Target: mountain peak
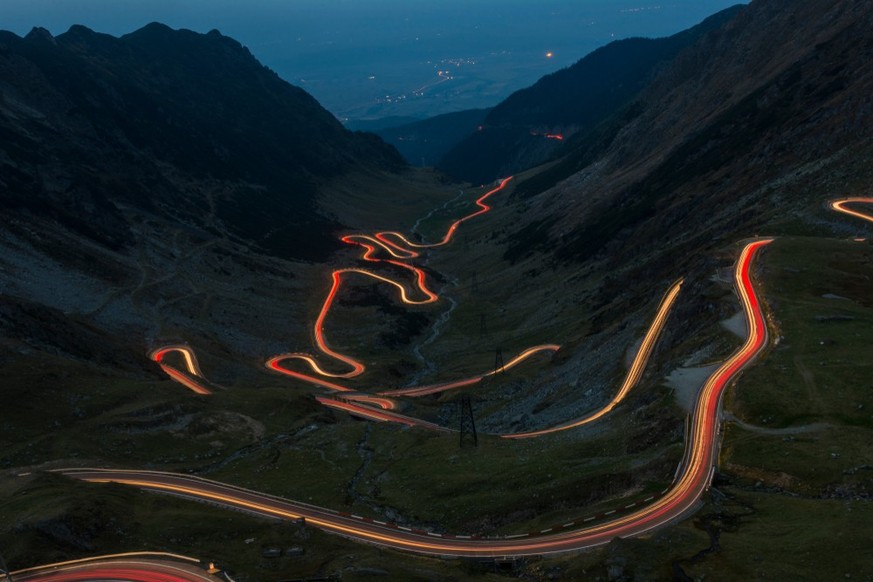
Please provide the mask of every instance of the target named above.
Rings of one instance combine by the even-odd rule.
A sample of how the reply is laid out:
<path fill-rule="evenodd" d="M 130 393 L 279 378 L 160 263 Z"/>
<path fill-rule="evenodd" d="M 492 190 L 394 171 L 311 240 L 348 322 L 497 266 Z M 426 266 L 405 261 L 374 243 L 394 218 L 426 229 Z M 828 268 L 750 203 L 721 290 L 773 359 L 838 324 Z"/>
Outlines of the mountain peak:
<path fill-rule="evenodd" d="M 316 212 L 314 199 L 320 185 L 354 168 L 399 169 L 404 166 L 397 152 L 374 138 L 349 132 L 308 93 L 285 82 L 257 61 L 240 43 L 215 31 L 205 34 L 153 23 L 119 39 L 77 25 L 55 39 L 44 29 L 34 29 L 26 43 L 10 43 L 10 59 L 0 52 L 0 70 L 5 70 L 19 101 L 53 122 L 53 131 L 41 133 L 22 126 L 21 116 L 0 106 L 0 129 L 20 141 L 18 147 L 36 161 L 16 170 L 20 179 L 14 188 L 0 182 L 0 203 L 31 205 L 40 213 L 52 208 L 58 223 L 117 247 L 132 239 L 120 217 L 122 206 L 152 212 L 154 208 L 173 208 L 174 213 L 202 223 L 201 211 L 217 182 L 229 193 L 213 205 L 220 221 L 237 236 L 288 256 L 317 255 L 334 243 L 325 235 L 333 226 Z M 43 169 L 58 159 L 75 160 L 76 168 L 69 177 L 39 186 Z M 71 204 L 64 180 L 76 185 L 81 196 L 91 196 L 93 216 L 83 220 L 81 208 Z M 293 214 L 314 232 L 307 232 L 286 217 Z M 262 204 L 248 202 L 254 191 Z M 53 170 L 60 174 L 69 173 L 66 165 Z M 0 162 L 0 175 L 12 173 Z M 38 51 L 24 45 L 40 42 Z M 285 210 L 273 213 L 263 212 L 263 208 Z"/>
<path fill-rule="evenodd" d="M 25 39 L 31 41 L 48 42 L 52 44 L 56 44 L 56 40 L 54 36 L 46 29 L 42 27 L 33 27 L 31 31 L 25 36 Z"/>
<path fill-rule="evenodd" d="M 97 34 L 95 31 L 83 25 L 79 24 L 71 25 L 67 32 L 68 35 L 79 36 L 88 36 Z"/>
<path fill-rule="evenodd" d="M 164 42 L 179 32 L 165 24 L 154 21 L 134 31 L 119 37 L 124 41 L 136 41 L 149 43 L 153 42 L 158 43 Z"/>
<path fill-rule="evenodd" d="M 167 25 L 156 21 L 154 21 L 147 24 L 137 31 L 132 34 L 142 33 L 159 34 L 170 34 L 176 31 Z"/>

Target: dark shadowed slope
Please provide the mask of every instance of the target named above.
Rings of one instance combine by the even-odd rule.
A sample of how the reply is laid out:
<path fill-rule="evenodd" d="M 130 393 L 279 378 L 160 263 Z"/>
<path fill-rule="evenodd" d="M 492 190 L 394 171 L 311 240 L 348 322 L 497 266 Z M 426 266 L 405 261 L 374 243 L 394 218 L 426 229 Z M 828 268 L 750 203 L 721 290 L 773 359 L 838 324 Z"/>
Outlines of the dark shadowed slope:
<path fill-rule="evenodd" d="M 132 234 L 120 208 L 132 207 L 209 228 L 225 228 L 236 237 L 288 257 L 317 257 L 328 247 L 330 223 L 313 212 L 312 200 L 321 182 L 355 168 L 368 167 L 396 170 L 404 164 L 396 152 L 373 136 L 348 132 L 306 92 L 289 84 L 261 64 L 241 44 L 214 31 L 205 35 L 154 24 L 118 39 L 77 25 L 56 38 L 38 28 L 22 39 L 9 32 L 0 32 L 0 132 L 3 154 L 0 158 L 0 203 L 24 221 L 48 219 L 116 249 L 129 244 Z"/>
<path fill-rule="evenodd" d="M 543 162 L 562 151 L 562 146 L 574 136 L 582 137 L 599 123 L 619 110 L 647 85 L 655 73 L 682 50 L 710 31 L 717 28 L 744 8 L 738 5 L 715 14 L 698 25 L 669 37 L 658 39 L 633 38 L 613 42 L 589 54 L 570 67 L 544 77 L 531 87 L 517 91 L 491 110 L 480 127 L 446 153 L 438 167 L 451 175 L 476 183 L 488 181 L 498 176 L 512 174 Z M 548 139 L 557 135 L 564 139 Z"/>
<path fill-rule="evenodd" d="M 754 3 L 726 26 L 701 40 L 672 63 L 622 115 L 603 128 L 599 138 L 583 145 L 547 172 L 518 187 L 523 196 L 533 196 L 528 216 L 544 227 L 517 240 L 516 251 L 523 253 L 548 239 L 561 259 L 578 261 L 607 256 L 618 264 L 639 251 L 641 244 L 679 260 L 691 250 L 719 243 L 725 237 L 776 221 L 792 221 L 788 208 L 841 192 L 831 192 L 833 175 L 860 176 L 869 169 L 870 127 L 870 95 L 873 90 L 873 74 L 869 65 L 873 52 L 873 6 L 864 2 L 843 2 L 766 0 Z M 546 193 L 534 195 L 554 184 Z"/>

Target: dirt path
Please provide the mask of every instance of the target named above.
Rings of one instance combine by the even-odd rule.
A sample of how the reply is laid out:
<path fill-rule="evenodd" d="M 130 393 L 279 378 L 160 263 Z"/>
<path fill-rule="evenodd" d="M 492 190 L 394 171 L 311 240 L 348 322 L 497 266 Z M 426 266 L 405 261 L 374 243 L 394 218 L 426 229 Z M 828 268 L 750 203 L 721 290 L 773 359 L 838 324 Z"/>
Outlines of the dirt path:
<path fill-rule="evenodd" d="M 778 428 L 768 428 L 749 424 L 737 418 L 731 413 L 726 411 L 722 414 L 724 419 L 735 424 L 748 431 L 760 434 L 773 435 L 788 435 L 819 431 L 831 426 L 826 423 L 816 423 L 805 425 L 792 427 Z"/>

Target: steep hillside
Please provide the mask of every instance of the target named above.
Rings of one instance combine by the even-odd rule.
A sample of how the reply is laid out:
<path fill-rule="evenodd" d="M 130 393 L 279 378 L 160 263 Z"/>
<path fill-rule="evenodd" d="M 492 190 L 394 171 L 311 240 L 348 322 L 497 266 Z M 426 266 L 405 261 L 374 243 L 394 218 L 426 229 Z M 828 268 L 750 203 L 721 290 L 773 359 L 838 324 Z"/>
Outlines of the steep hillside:
<path fill-rule="evenodd" d="M 528 197 L 529 216 L 539 225 L 534 236 L 518 238 L 508 256 L 516 257 L 538 246 L 552 248 L 560 261 L 606 260 L 621 264 L 643 245 L 662 254 L 664 262 L 679 262 L 692 251 L 720 244 L 726 238 L 770 225 L 795 221 L 790 211 L 818 199 L 842 194 L 834 189 L 833 175 L 864 176 L 868 172 L 867 151 L 871 144 L 870 115 L 873 75 L 868 64 L 873 44 L 868 28 L 873 10 L 869 3 L 761 0 L 742 12 L 738 17 L 685 52 L 649 86 L 631 106 L 602 127 L 597 138 L 584 144 L 551 168 L 519 186 L 518 194 Z M 552 182 L 556 186 L 535 196 Z"/>
<path fill-rule="evenodd" d="M 664 64 L 709 31 L 716 29 L 740 11 L 743 7 L 738 5 L 715 14 L 696 26 L 666 38 L 656 39 L 632 38 L 613 42 L 589 54 L 570 67 L 544 77 L 531 87 L 515 92 L 491 110 L 480 126 L 446 153 L 439 165 L 440 169 L 456 177 L 476 183 L 484 182 L 529 168 L 560 154 L 563 145 L 575 136 L 583 137 L 599 123 L 612 115 L 632 99 Z M 548 139 L 559 135 L 563 139 Z"/>
<path fill-rule="evenodd" d="M 34 29 L 25 39 L 8 32 L 0 33 L 0 131 L 2 138 L 0 202 L 6 209 L 20 209 L 36 220 L 50 217 L 61 225 L 117 249 L 132 244 L 131 224 L 122 217 L 121 206 L 130 207 L 204 227 L 221 225 L 238 238 L 287 257 L 320 257 L 331 245 L 329 222 L 314 212 L 313 201 L 320 183 L 356 168 L 400 170 L 403 163 L 395 151 L 371 135 L 349 133 L 305 91 L 288 84 L 257 62 L 245 47 L 215 31 L 205 35 L 154 24 L 118 39 L 77 26 L 55 38 L 43 29 Z"/>
<path fill-rule="evenodd" d="M 378 195 L 390 196 L 405 187 L 405 165 L 397 152 L 374 135 L 348 132 L 308 94 L 280 79 L 237 42 L 214 31 L 204 35 L 154 24 L 118 39 L 77 26 L 56 37 L 36 28 L 25 38 L 0 31 L 0 309 L 0 356 L 10 400 L 19 388 L 38 399 L 58 386 L 23 378 L 19 366 L 50 370 L 77 365 L 113 376 L 157 377 L 155 366 L 144 356 L 158 338 L 194 337 L 216 349 L 261 355 L 276 330 L 250 312 L 271 313 L 291 324 L 305 316 L 287 297 L 314 259 L 324 260 L 340 246 L 333 232 L 343 226 L 323 208 L 328 194 L 340 201 L 351 178 L 365 184 L 358 190 L 373 195 L 366 185 L 389 176 L 398 185 L 379 188 Z"/>

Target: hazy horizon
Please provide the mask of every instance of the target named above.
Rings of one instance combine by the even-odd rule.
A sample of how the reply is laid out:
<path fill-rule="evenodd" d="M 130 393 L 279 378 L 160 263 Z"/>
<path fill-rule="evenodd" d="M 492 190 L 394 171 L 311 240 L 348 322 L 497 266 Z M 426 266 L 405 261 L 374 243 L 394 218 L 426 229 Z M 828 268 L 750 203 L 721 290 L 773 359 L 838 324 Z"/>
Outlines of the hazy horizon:
<path fill-rule="evenodd" d="M 676 33 L 737 2 L 729 0 L 675 0 L 668 4 L 651 5 L 646 3 L 609 0 L 557 0 L 535 5 L 523 0 L 453 0 L 410 2 L 403 0 L 298 0 L 294 3 L 266 0 L 244 4 L 228 0 L 190 0 L 183 2 L 144 0 L 111 3 L 104 0 L 5 0 L 0 7 L 0 27 L 23 36 L 37 25 L 57 35 L 76 23 L 117 37 L 155 21 L 204 33 L 215 28 L 246 45 L 255 56 L 289 82 L 303 87 L 340 119 L 370 119 L 391 116 L 424 117 L 457 110 L 492 106 L 515 90 L 528 86 L 544 75 L 569 66 L 593 50 L 613 40 L 635 36 L 659 37 Z"/>

